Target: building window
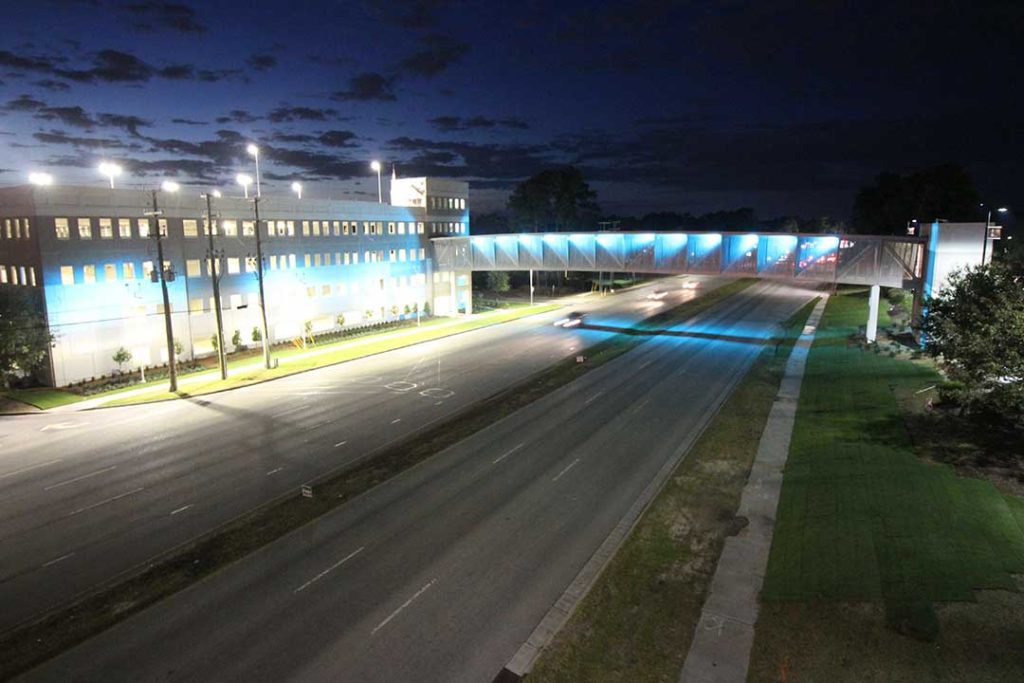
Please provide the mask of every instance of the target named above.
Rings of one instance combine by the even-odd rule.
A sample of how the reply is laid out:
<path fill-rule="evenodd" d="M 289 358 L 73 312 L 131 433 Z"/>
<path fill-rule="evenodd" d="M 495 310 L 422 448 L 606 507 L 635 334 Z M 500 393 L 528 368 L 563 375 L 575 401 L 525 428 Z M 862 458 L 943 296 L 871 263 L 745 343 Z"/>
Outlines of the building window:
<path fill-rule="evenodd" d="M 129 239 L 132 237 L 131 224 L 130 219 L 118 219 L 118 223 L 119 237 L 125 239 Z"/>
<path fill-rule="evenodd" d="M 246 257 L 245 262 L 245 268 L 246 272 L 251 273 L 257 272 L 257 262 L 256 257 Z"/>
<path fill-rule="evenodd" d="M 270 258 L 269 265 L 270 263 L 270 269 L 272 270 L 276 270 L 278 266 L 277 256 L 276 255 L 272 255 L 268 258 Z"/>
<path fill-rule="evenodd" d="M 96 282 L 96 270 L 94 265 L 83 265 L 83 282 L 87 284 L 92 284 Z"/>
<path fill-rule="evenodd" d="M 148 218 L 139 218 L 138 221 L 138 232 L 140 238 L 148 238 L 150 235 L 150 222 Z"/>
<path fill-rule="evenodd" d="M 364 263 L 369 263 L 371 260 L 371 252 L 369 251 L 364 251 Z"/>
<path fill-rule="evenodd" d="M 8 284 L 8 272 L 6 266 L 0 265 L 0 284 Z"/>
<path fill-rule="evenodd" d="M 341 226 L 339 221 L 333 221 L 333 236 L 341 236 Z"/>
<path fill-rule="evenodd" d="M 186 261 L 186 276 L 192 278 L 196 278 L 201 276 L 201 263 L 199 259 L 190 259 Z"/>
<path fill-rule="evenodd" d="M 295 226 L 294 221 L 286 221 L 287 231 L 287 236 L 295 236 Z"/>
<path fill-rule="evenodd" d="M 30 239 L 31 234 L 30 227 L 30 219 L 26 218 L 24 220 L 24 236 L 26 239 Z"/>
<path fill-rule="evenodd" d="M 395 249 L 391 249 L 388 253 L 388 261 L 393 262 L 397 260 L 397 253 Z"/>
<path fill-rule="evenodd" d="M 243 236 L 254 236 L 255 234 L 254 221 L 242 221 L 242 232 Z"/>
<path fill-rule="evenodd" d="M 112 263 L 108 263 L 104 265 L 104 281 L 109 282 L 116 281 L 117 277 L 117 272 L 116 265 Z"/>
<path fill-rule="evenodd" d="M 79 218 L 77 222 L 80 239 L 91 239 L 92 237 L 91 219 L 87 218 Z"/>
<path fill-rule="evenodd" d="M 320 221 L 312 221 L 312 230 L 314 236 L 320 236 Z"/>
<path fill-rule="evenodd" d="M 123 262 L 122 267 L 122 271 L 123 279 L 128 280 L 134 280 L 136 276 L 135 275 L 135 269 L 134 262 Z"/>
<path fill-rule="evenodd" d="M 402 262 L 406 261 L 406 250 L 401 248 L 398 252 L 399 261 Z"/>
<path fill-rule="evenodd" d="M 331 287 L 328 283 L 327 285 L 322 285 L 321 290 L 321 295 L 325 297 L 326 297 L 331 295 Z"/>
<path fill-rule="evenodd" d="M 6 236 L 7 240 L 12 238 L 12 224 L 11 219 L 5 219 L 5 224 Z"/>
<path fill-rule="evenodd" d="M 418 234 L 424 234 L 424 223 L 422 222 L 417 222 L 417 230 Z"/>
<path fill-rule="evenodd" d="M 314 253 L 314 264 L 312 264 L 316 267 L 320 267 L 321 265 L 321 257 L 320 253 L 316 253 L 315 255 Z"/>
<path fill-rule="evenodd" d="M 142 265 L 144 279 L 148 280 L 152 280 L 154 270 L 153 261 L 144 261 Z"/>
<path fill-rule="evenodd" d="M 56 240 L 65 240 L 69 239 L 69 224 L 67 218 L 55 218 L 54 220 Z"/>
<path fill-rule="evenodd" d="M 20 219 L 16 218 L 14 220 L 15 239 L 21 239 L 21 223 Z"/>
<path fill-rule="evenodd" d="M 395 222 L 388 222 L 388 235 L 392 235 L 396 234 L 396 226 Z"/>
<path fill-rule="evenodd" d="M 193 238 L 198 237 L 198 224 L 197 220 L 191 219 L 183 219 L 183 233 L 185 238 Z"/>
<path fill-rule="evenodd" d="M 190 299 L 189 305 L 189 309 L 190 313 L 204 313 L 204 302 L 202 298 L 196 298 L 194 299 Z"/>
<path fill-rule="evenodd" d="M 342 264 L 342 260 L 341 253 L 339 252 L 335 252 L 334 258 L 335 258 L 334 264 L 339 266 Z"/>
<path fill-rule="evenodd" d="M 168 223 L 167 219 L 160 218 L 158 220 L 158 224 L 161 237 L 168 237 Z"/>
<path fill-rule="evenodd" d="M 302 235 L 305 236 L 309 236 L 310 232 L 310 226 L 308 221 L 301 221 Z"/>
<path fill-rule="evenodd" d="M 316 297 L 316 288 L 313 286 L 308 286 L 306 289 L 307 297 L 311 299 Z"/>
<path fill-rule="evenodd" d="M 292 253 L 288 255 L 289 259 L 289 266 L 287 266 L 291 269 L 295 269 L 296 267 L 296 255 Z"/>
<path fill-rule="evenodd" d="M 223 235 L 229 237 L 233 237 L 237 236 L 237 221 L 233 220 L 223 220 L 221 226 L 223 231 Z"/>
<path fill-rule="evenodd" d="M 419 259 L 421 260 L 425 260 L 425 250 L 424 248 L 420 248 L 419 253 Z"/>
<path fill-rule="evenodd" d="M 238 274 L 241 272 L 240 259 L 237 257 L 229 257 L 227 260 L 228 274 Z"/>
<path fill-rule="evenodd" d="M 311 267 L 311 258 L 310 254 L 306 253 L 304 256 L 304 267 L 308 268 Z"/>
<path fill-rule="evenodd" d="M 219 276 L 222 272 L 221 258 L 220 260 L 219 258 L 212 261 L 209 259 L 205 259 L 206 263 L 207 275 L 212 276 L 214 269 Z"/>
<path fill-rule="evenodd" d="M 74 270 L 72 266 L 60 266 L 61 284 L 64 285 L 72 285 L 75 283 L 74 278 Z M 5 275 L 5 271 L 0 270 Z"/>

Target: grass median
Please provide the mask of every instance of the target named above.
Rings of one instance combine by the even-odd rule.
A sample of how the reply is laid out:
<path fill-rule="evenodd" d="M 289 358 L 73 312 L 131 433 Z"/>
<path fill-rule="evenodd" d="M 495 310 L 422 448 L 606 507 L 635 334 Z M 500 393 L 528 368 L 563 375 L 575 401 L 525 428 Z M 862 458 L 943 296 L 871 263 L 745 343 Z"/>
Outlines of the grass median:
<path fill-rule="evenodd" d="M 583 364 L 570 357 L 514 386 L 472 406 L 446 421 L 410 436 L 406 441 L 364 454 L 360 460 L 313 482 L 314 498 L 304 498 L 297 491 L 265 504 L 192 542 L 167 553 L 134 574 L 122 578 L 29 625 L 0 634 L 0 680 L 22 672 L 243 557 L 336 508 L 351 499 L 600 366 L 653 338 L 636 332 L 652 331 L 676 324 L 702 312 L 751 285 L 755 280 L 736 280 L 639 323 L 632 329 L 614 335 L 580 352 L 588 359 Z"/>
<path fill-rule="evenodd" d="M 866 315 L 866 296 L 850 293 L 830 300 L 808 358 L 765 582 L 749 677 L 751 681 L 1007 681 L 1024 679 L 1024 584 L 1024 498 L 1001 493 L 988 481 L 961 477 L 949 466 L 920 459 L 908 424 L 941 379 L 930 365 L 865 349 L 847 340 Z"/>
<path fill-rule="evenodd" d="M 775 345 L 767 346 L 670 478 L 564 628 L 541 655 L 527 681 L 677 681 L 725 538 L 740 530 L 734 514 L 791 349 L 814 305 L 812 301 L 783 324 L 784 333 Z"/>

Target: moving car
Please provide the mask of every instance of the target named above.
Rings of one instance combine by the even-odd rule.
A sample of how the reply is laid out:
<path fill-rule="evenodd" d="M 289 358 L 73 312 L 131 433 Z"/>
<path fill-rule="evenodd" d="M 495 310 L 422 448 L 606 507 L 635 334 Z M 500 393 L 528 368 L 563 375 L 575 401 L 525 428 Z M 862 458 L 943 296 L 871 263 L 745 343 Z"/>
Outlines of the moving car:
<path fill-rule="evenodd" d="M 662 289 L 656 289 L 648 294 L 647 298 L 651 300 L 660 300 L 667 296 L 668 292 Z"/>
<path fill-rule="evenodd" d="M 580 326 L 583 322 L 585 313 L 576 311 L 569 313 L 566 317 L 555 321 L 553 324 L 557 327 L 564 327 L 566 328 Z"/>
<path fill-rule="evenodd" d="M 699 281 L 693 280 L 688 280 L 683 283 L 682 286 L 683 289 L 691 290 L 699 288 Z"/>

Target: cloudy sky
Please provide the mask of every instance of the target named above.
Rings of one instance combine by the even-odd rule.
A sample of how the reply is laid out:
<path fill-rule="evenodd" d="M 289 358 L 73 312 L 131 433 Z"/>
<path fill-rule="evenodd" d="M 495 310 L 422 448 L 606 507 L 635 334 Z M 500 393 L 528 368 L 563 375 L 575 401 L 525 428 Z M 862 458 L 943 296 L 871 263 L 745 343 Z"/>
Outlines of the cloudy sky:
<path fill-rule="evenodd" d="M 786 214 L 848 216 L 855 190 L 883 170 L 906 171 L 947 160 L 967 165 L 985 197 L 996 203 L 1024 202 L 1022 92 L 1015 79 L 1023 64 L 1024 11 L 1020 2 L 727 2 L 570 2 L 455 0 L 232 2 L 217 0 L 146 3 L 135 0 L 5 0 L 0 64 L 0 184 L 20 184 L 29 170 L 47 170 L 63 183 L 102 184 L 94 168 L 101 159 L 119 160 L 128 170 L 122 184 L 148 186 L 165 176 L 196 185 L 229 188 L 236 172 L 253 170 L 243 148 L 249 140 L 261 145 L 265 192 L 285 191 L 292 180 L 302 180 L 308 196 L 372 198 L 377 191 L 367 162 L 380 159 L 403 175 L 436 175 L 470 180 L 474 211 L 499 209 L 514 183 L 552 164 L 576 163 L 596 188 L 604 210 L 625 213 L 670 210 L 699 212 L 750 205 L 763 217 Z"/>

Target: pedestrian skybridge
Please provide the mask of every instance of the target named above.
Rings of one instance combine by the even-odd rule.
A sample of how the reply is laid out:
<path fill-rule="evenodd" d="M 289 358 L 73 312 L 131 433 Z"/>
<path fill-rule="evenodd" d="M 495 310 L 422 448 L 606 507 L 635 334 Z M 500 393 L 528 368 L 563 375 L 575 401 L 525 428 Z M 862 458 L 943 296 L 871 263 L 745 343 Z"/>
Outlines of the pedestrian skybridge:
<path fill-rule="evenodd" d="M 853 235 L 698 232 L 599 232 L 595 233 L 527 233 L 438 238 L 433 241 L 436 270 L 453 272 L 528 270 L 616 272 L 722 275 L 782 279 L 813 282 L 888 286 L 914 288 L 924 277 L 926 242 L 925 238 Z"/>

